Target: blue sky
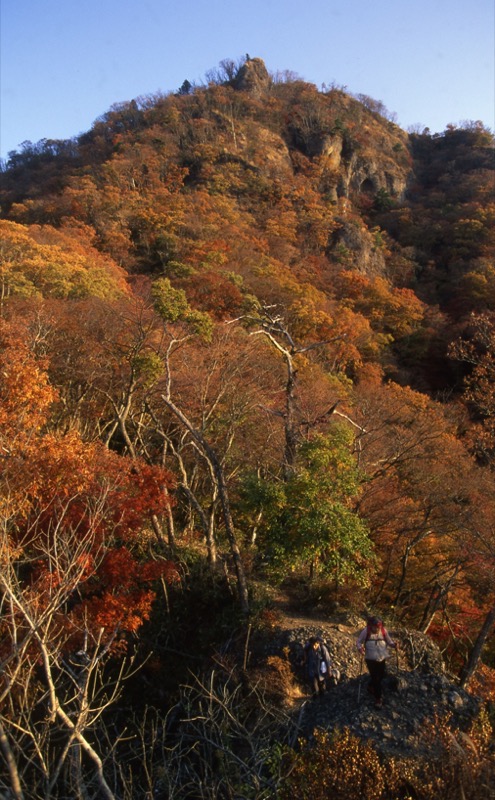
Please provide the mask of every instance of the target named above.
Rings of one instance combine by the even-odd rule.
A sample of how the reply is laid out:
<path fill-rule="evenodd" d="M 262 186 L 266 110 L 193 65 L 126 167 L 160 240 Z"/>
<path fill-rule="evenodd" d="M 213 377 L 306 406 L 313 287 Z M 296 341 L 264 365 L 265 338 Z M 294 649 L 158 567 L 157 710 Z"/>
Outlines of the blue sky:
<path fill-rule="evenodd" d="M 263 58 L 270 72 L 288 70 L 319 87 L 336 83 L 354 94 L 362 93 L 381 101 L 404 129 L 417 124 L 441 133 L 447 124 L 478 119 L 493 130 L 495 126 L 494 0 L 263 0 L 83 0 L 0 0 L 0 154 L 2 158 L 26 140 L 71 138 L 89 129 L 94 121 L 113 104 L 158 92 L 176 91 L 185 79 L 198 83 L 224 59 L 238 60 L 244 54 Z"/>

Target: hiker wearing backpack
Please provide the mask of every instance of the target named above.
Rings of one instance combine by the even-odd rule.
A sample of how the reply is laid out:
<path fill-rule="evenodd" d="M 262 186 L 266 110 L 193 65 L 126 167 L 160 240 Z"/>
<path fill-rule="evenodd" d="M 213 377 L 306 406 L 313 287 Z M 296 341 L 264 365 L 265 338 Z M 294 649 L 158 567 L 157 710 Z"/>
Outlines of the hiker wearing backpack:
<path fill-rule="evenodd" d="M 332 666 L 328 650 L 322 640 L 318 637 L 311 637 L 304 647 L 306 668 L 309 681 L 313 690 L 313 698 L 324 695 L 326 689 L 332 682 L 336 683 L 340 675 L 339 671 Z"/>
<path fill-rule="evenodd" d="M 357 640 L 357 648 L 360 654 L 364 656 L 366 665 L 370 676 L 370 682 L 367 690 L 374 696 L 376 705 L 381 706 L 383 702 L 382 683 L 386 670 L 386 659 L 389 657 L 388 648 L 396 649 L 397 645 L 390 637 L 381 619 L 377 617 L 370 617 L 365 628 L 360 633 Z"/>

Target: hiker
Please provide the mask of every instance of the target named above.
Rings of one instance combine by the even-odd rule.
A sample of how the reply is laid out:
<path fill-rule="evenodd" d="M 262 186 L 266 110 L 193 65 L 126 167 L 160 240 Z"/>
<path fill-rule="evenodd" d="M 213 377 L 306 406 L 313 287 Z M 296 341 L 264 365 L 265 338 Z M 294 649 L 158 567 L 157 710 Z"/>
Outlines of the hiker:
<path fill-rule="evenodd" d="M 367 690 L 374 696 L 376 705 L 380 707 L 383 703 L 382 683 L 386 670 L 386 659 L 389 657 L 388 648 L 396 649 L 397 645 L 390 637 L 381 619 L 377 617 L 370 617 L 365 628 L 360 633 L 357 640 L 357 648 L 360 654 L 365 657 L 365 660 L 370 677 L 370 682 Z"/>
<path fill-rule="evenodd" d="M 328 650 L 320 637 L 311 637 L 304 647 L 306 668 L 309 681 L 313 690 L 313 698 L 324 695 L 326 688 L 337 682 L 340 675 L 339 671 L 332 666 Z"/>

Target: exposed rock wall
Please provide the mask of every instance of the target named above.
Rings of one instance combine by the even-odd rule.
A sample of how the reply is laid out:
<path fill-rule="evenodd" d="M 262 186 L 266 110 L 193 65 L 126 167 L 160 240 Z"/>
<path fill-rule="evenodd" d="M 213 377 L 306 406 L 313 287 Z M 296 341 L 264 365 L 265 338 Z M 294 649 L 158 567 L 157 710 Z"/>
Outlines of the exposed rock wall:
<path fill-rule="evenodd" d="M 358 217 L 347 218 L 341 215 L 338 219 L 339 225 L 334 232 L 328 248 L 328 255 L 333 255 L 348 267 L 350 267 L 371 276 L 384 275 L 386 271 L 385 257 L 382 249 L 377 245 L 375 236 L 363 223 Z"/>
<path fill-rule="evenodd" d="M 337 195 L 341 197 L 348 197 L 353 193 L 374 196 L 380 191 L 385 191 L 393 198 L 399 202 L 405 199 L 406 191 L 412 176 L 411 171 L 384 154 L 378 159 L 374 153 L 356 150 L 345 153 L 343 138 L 341 134 L 322 136 L 314 146 L 314 153 L 319 159 L 322 175 L 332 173 L 338 176 Z"/>

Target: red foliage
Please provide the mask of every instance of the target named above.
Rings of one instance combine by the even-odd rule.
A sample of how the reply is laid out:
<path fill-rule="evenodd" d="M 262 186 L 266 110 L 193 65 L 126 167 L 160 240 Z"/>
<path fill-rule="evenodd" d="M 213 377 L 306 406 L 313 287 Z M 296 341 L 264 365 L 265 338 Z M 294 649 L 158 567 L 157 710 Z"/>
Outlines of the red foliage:
<path fill-rule="evenodd" d="M 60 626 L 69 631 L 77 621 L 76 630 L 105 628 L 106 639 L 118 628 L 121 632 L 135 631 L 149 614 L 155 596 L 151 583 L 160 579 L 177 580 L 175 568 L 170 561 L 142 561 L 131 553 L 132 545 L 149 524 L 150 515 L 161 515 L 168 510 L 173 479 L 168 470 L 110 452 L 101 442 L 86 443 L 74 429 L 66 433 L 47 431 L 52 403 L 56 395 L 49 383 L 43 359 L 37 358 L 29 344 L 29 327 L 0 320 L 0 365 L 4 371 L 0 391 L 0 442 L 6 457 L 0 461 L 0 501 L 9 529 L 3 560 L 25 560 L 23 591 L 34 609 L 49 608 L 54 602 L 64 604 L 69 597 L 73 607 L 69 615 L 58 612 Z"/>
<path fill-rule="evenodd" d="M 232 316 L 238 315 L 242 311 L 243 297 L 236 285 L 223 276 L 213 272 L 202 272 L 188 278 L 184 286 L 189 303 L 195 308 L 203 311 L 207 311 L 220 320 Z"/>
<path fill-rule="evenodd" d="M 117 631 L 135 632 L 145 620 L 149 618 L 156 593 L 151 584 L 155 581 L 163 579 L 169 582 L 179 581 L 179 575 L 174 563 L 170 561 L 138 561 L 126 547 L 111 549 L 107 552 L 99 569 L 90 582 L 82 588 L 83 602 L 77 605 L 71 614 L 71 620 L 89 621 L 97 628 L 105 628 L 107 636 Z"/>

